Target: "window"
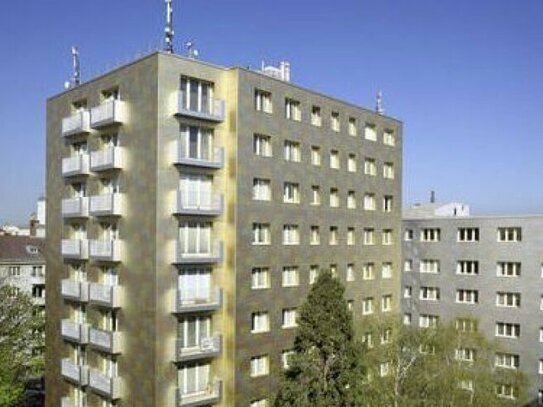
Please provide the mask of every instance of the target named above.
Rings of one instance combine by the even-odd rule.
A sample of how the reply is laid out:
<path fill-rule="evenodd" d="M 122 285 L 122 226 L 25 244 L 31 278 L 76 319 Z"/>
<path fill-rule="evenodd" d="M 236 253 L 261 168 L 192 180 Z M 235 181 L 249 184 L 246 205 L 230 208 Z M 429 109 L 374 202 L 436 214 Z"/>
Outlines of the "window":
<path fill-rule="evenodd" d="M 362 337 L 362 341 L 368 349 L 374 348 L 373 347 L 373 338 L 371 333 L 369 332 L 365 332 Z"/>
<path fill-rule="evenodd" d="M 383 212 L 388 213 L 392 212 L 393 208 L 393 196 L 385 195 L 383 198 Z"/>
<path fill-rule="evenodd" d="M 320 166 L 321 164 L 321 151 L 320 147 L 316 146 L 312 146 L 311 149 L 311 161 L 312 165 L 316 166 Z"/>
<path fill-rule="evenodd" d="M 266 135 L 258 134 L 254 134 L 253 139 L 253 151 L 255 155 L 259 156 L 268 157 L 272 157 L 272 150 L 271 137 Z"/>
<path fill-rule="evenodd" d="M 338 227 L 336 226 L 332 226 L 330 227 L 329 240 L 329 244 L 332 245 L 337 245 L 339 241 L 338 236 Z"/>
<path fill-rule="evenodd" d="M 350 282 L 355 281 L 355 268 L 353 263 L 349 263 L 348 265 L 347 263 L 346 274 L 346 281 Z"/>
<path fill-rule="evenodd" d="M 362 301 L 362 314 L 364 315 L 368 315 L 373 314 L 374 311 L 373 306 L 373 298 L 369 297 L 370 298 L 364 298 Z"/>
<path fill-rule="evenodd" d="M 337 276 L 337 264 L 330 264 L 329 267 L 331 273 L 334 278 L 338 277 Z"/>
<path fill-rule="evenodd" d="M 298 245 L 300 244 L 300 240 L 299 231 L 298 225 L 288 224 L 283 226 L 283 244 L 286 245 Z"/>
<path fill-rule="evenodd" d="M 356 241 L 355 234 L 355 228 L 353 227 L 348 227 L 347 232 L 347 245 L 355 245 Z"/>
<path fill-rule="evenodd" d="M 9 266 L 8 268 L 8 272 L 9 276 L 13 277 L 16 276 L 20 276 L 21 274 L 21 270 L 20 266 Z"/>
<path fill-rule="evenodd" d="M 184 109 L 185 109 L 197 112 L 207 113 L 211 113 L 213 109 L 213 84 L 208 82 L 184 76 L 182 76 L 180 85 L 181 95 L 181 101 Z M 114 99 L 118 99 L 118 91 L 114 92 L 104 92 L 104 97 L 107 99 L 111 98 Z"/>
<path fill-rule="evenodd" d="M 263 90 L 255 89 L 255 110 L 264 112 L 269 113 L 273 113 L 272 96 L 271 93 Z"/>
<path fill-rule="evenodd" d="M 540 327 L 539 330 L 539 342 L 543 343 L 543 327 Z"/>
<path fill-rule="evenodd" d="M 375 125 L 368 123 L 366 123 L 365 126 L 364 132 L 364 136 L 366 140 L 375 141 L 377 141 L 377 134 Z"/>
<path fill-rule="evenodd" d="M 285 117 L 288 119 L 296 121 L 301 121 L 301 111 L 300 102 L 296 100 L 287 98 L 285 100 Z"/>
<path fill-rule="evenodd" d="M 478 290 L 464 289 L 458 289 L 456 292 L 456 301 L 457 303 L 468 304 L 477 304 L 478 302 Z"/>
<path fill-rule="evenodd" d="M 495 354 L 495 366 L 497 367 L 509 369 L 519 369 L 519 355 L 508 353 L 499 352 Z"/>
<path fill-rule="evenodd" d="M 381 306 L 381 311 L 384 312 L 390 312 L 392 309 L 392 295 L 384 295 L 383 297 L 382 295 Z"/>
<path fill-rule="evenodd" d="M 466 260 L 461 260 L 457 262 L 456 270 L 456 274 L 463 275 L 478 275 L 479 273 L 479 263 L 478 261 Z"/>
<path fill-rule="evenodd" d="M 268 399 L 260 399 L 252 401 L 251 400 L 250 407 L 269 407 Z"/>
<path fill-rule="evenodd" d="M 497 337 L 514 338 L 518 338 L 520 335 L 520 324 L 500 322 L 496 322 L 495 329 L 495 334 Z"/>
<path fill-rule="evenodd" d="M 340 168 L 340 164 L 339 153 L 337 150 L 331 150 L 330 153 L 330 168 L 334 169 L 338 169 Z"/>
<path fill-rule="evenodd" d="M 390 262 L 386 262 L 382 263 L 382 278 L 384 279 L 388 279 L 392 278 L 393 271 L 392 270 L 392 263 Z"/>
<path fill-rule="evenodd" d="M 394 179 L 394 167 L 393 163 L 389 162 L 385 162 L 383 166 L 383 178 L 388 179 Z"/>
<path fill-rule="evenodd" d="M 460 348 L 455 349 L 455 359 L 460 361 L 467 362 L 473 362 L 475 359 L 475 350 L 471 348 L 462 347 Z"/>
<path fill-rule="evenodd" d="M 43 266 L 32 266 L 32 277 L 42 277 L 45 275 Z"/>
<path fill-rule="evenodd" d="M 457 318 L 455 321 L 455 326 L 456 330 L 463 332 L 476 332 L 477 330 L 477 321 L 473 319 L 465 318 Z"/>
<path fill-rule="evenodd" d="M 519 277 L 521 273 L 521 263 L 519 262 L 498 262 L 497 265 L 497 276 L 500 277 Z"/>
<path fill-rule="evenodd" d="M 297 312 L 295 308 L 290 308 L 286 309 L 283 309 L 282 314 L 282 328 L 293 328 L 297 326 Z"/>
<path fill-rule="evenodd" d="M 270 329 L 269 315 L 268 312 L 256 312 L 251 314 L 251 319 L 252 323 L 251 328 L 251 333 L 255 333 L 268 332 Z"/>
<path fill-rule="evenodd" d="M 413 261 L 409 259 L 404 261 L 404 266 L 403 271 L 406 272 L 411 272 L 413 269 Z"/>
<path fill-rule="evenodd" d="M 520 307 L 521 303 L 521 294 L 513 292 L 496 292 L 496 305 L 499 307 L 507 307 L 516 308 Z"/>
<path fill-rule="evenodd" d="M 322 119 L 321 112 L 321 108 L 317 106 L 312 106 L 311 117 L 311 124 L 318 127 L 322 126 Z"/>
<path fill-rule="evenodd" d="M 357 126 L 356 119 L 352 117 L 349 117 L 348 122 L 348 134 L 351 136 L 357 136 Z"/>
<path fill-rule="evenodd" d="M 347 300 L 347 307 L 348 311 L 352 312 L 354 309 L 354 300 Z"/>
<path fill-rule="evenodd" d="M 371 280 L 375 279 L 375 267 L 374 263 L 367 263 L 363 265 L 362 272 L 363 276 L 363 280 Z"/>
<path fill-rule="evenodd" d="M 412 315 L 409 313 L 404 313 L 403 318 L 403 324 L 407 326 L 411 325 L 412 321 Z"/>
<path fill-rule="evenodd" d="M 372 176 L 376 176 L 377 172 L 377 168 L 376 164 L 375 159 L 371 158 L 365 158 L 364 163 L 364 174 Z"/>
<path fill-rule="evenodd" d="M 269 374 L 269 357 L 266 355 L 261 355 L 263 356 L 258 356 L 251 358 L 251 377 L 256 377 Z"/>
<path fill-rule="evenodd" d="M 385 245 L 392 245 L 393 243 L 393 233 L 391 229 L 384 229 L 382 233 L 382 244 Z"/>
<path fill-rule="evenodd" d="M 496 395 L 501 398 L 504 398 L 513 400 L 517 399 L 518 395 L 518 387 L 515 386 L 511 384 L 497 384 L 496 387 Z"/>
<path fill-rule="evenodd" d="M 404 289 L 403 293 L 403 297 L 407 299 L 412 297 L 412 286 L 405 286 Z"/>
<path fill-rule="evenodd" d="M 390 366 L 389 362 L 384 362 L 379 364 L 379 373 L 380 377 L 385 377 L 389 375 L 390 371 Z"/>
<path fill-rule="evenodd" d="M 311 203 L 309 204 L 316 206 L 321 204 L 321 198 L 320 187 L 315 185 L 314 184 L 311 188 Z"/>
<path fill-rule="evenodd" d="M 376 210 L 376 204 L 375 195 L 370 193 L 366 193 L 364 196 L 364 209 L 367 210 Z"/>
<path fill-rule="evenodd" d="M 330 191 L 330 197 L 329 201 L 330 207 L 339 207 L 340 200 L 339 197 L 338 189 L 336 188 L 331 188 Z"/>
<path fill-rule="evenodd" d="M 475 242 L 479 241 L 479 228 L 458 228 L 457 237 L 457 241 L 460 242 Z"/>
<path fill-rule="evenodd" d="M 286 266 L 288 267 L 283 267 L 282 276 L 282 286 L 285 287 L 291 287 L 298 286 L 299 284 L 299 272 L 298 267 L 294 266 Z"/>
<path fill-rule="evenodd" d="M 348 156 L 347 168 L 348 172 L 356 172 L 357 170 L 356 155 L 351 153 Z"/>
<path fill-rule="evenodd" d="M 364 228 L 363 233 L 363 244 L 366 245 L 374 245 L 375 243 L 375 230 L 372 228 Z"/>
<path fill-rule="evenodd" d="M 188 126 L 182 125 L 180 129 L 181 139 L 181 156 L 185 158 L 190 158 L 198 160 L 211 161 L 215 160 L 214 137 L 213 129 L 195 126 Z"/>
<path fill-rule="evenodd" d="M 309 275 L 309 284 L 314 284 L 319 275 L 320 269 L 318 265 L 312 265 L 310 266 Z"/>
<path fill-rule="evenodd" d="M 271 243 L 270 232 L 270 225 L 266 223 L 253 223 L 253 245 L 268 245 Z"/>
<path fill-rule="evenodd" d="M 522 237 L 521 227 L 500 227 L 497 231 L 497 242 L 520 242 Z"/>
<path fill-rule="evenodd" d="M 281 353 L 281 357 L 283 369 L 288 369 L 289 367 L 289 359 L 294 353 L 294 351 L 292 350 L 286 350 Z"/>
<path fill-rule="evenodd" d="M 412 229 L 406 229 L 404 232 L 404 241 L 412 241 L 413 239 L 414 234 Z"/>
<path fill-rule="evenodd" d="M 301 160 L 300 144 L 297 142 L 286 140 L 284 143 L 284 159 L 287 161 L 296 162 L 300 162 Z"/>
<path fill-rule="evenodd" d="M 252 269 L 251 288 L 254 289 L 263 289 L 270 288 L 270 277 L 269 268 L 265 267 L 258 267 Z"/>
<path fill-rule="evenodd" d="M 541 374 L 543 374 L 543 359 L 539 359 L 538 369 L 538 373 Z"/>
<path fill-rule="evenodd" d="M 355 191 L 353 190 L 349 190 L 347 194 L 347 208 L 350 209 L 356 209 L 357 206 L 356 201 Z"/>
<path fill-rule="evenodd" d="M 383 134 L 383 143 L 386 145 L 390 146 L 394 146 L 395 144 L 395 135 L 393 130 L 385 130 Z"/>
<path fill-rule="evenodd" d="M 199 222 L 183 222 L 179 228 L 180 250 L 182 254 L 191 255 L 208 255 L 212 252 L 211 243 L 212 227 L 211 223 Z M 107 226 L 103 227 L 103 237 L 107 240 L 114 240 L 118 234 L 118 229 L 113 225 L 107 224 Z"/>
<path fill-rule="evenodd" d="M 330 124 L 331 130 L 335 131 L 336 132 L 340 132 L 340 122 L 339 113 L 337 112 L 331 112 L 330 120 Z"/>
<path fill-rule="evenodd" d="M 283 192 L 283 202 L 286 203 L 299 203 L 300 201 L 299 184 L 297 183 L 290 182 L 286 182 L 284 183 Z"/>
<path fill-rule="evenodd" d="M 419 327 L 424 328 L 436 327 L 438 325 L 439 321 L 439 316 L 435 315 L 425 314 L 421 314 L 419 317 Z"/>
<path fill-rule="evenodd" d="M 438 287 L 434 287 L 422 286 L 420 289 L 420 300 L 431 301 L 439 301 L 440 299 L 440 290 Z"/>
<path fill-rule="evenodd" d="M 314 226 L 316 225 L 310 227 L 310 245 L 319 245 L 320 243 L 320 233 L 319 226 Z"/>
<path fill-rule="evenodd" d="M 260 200 L 267 201 L 271 200 L 271 182 L 269 179 L 253 178 L 253 200 Z"/>
<path fill-rule="evenodd" d="M 440 229 L 438 228 L 425 228 L 421 230 L 420 242 L 439 242 L 440 240 Z"/>

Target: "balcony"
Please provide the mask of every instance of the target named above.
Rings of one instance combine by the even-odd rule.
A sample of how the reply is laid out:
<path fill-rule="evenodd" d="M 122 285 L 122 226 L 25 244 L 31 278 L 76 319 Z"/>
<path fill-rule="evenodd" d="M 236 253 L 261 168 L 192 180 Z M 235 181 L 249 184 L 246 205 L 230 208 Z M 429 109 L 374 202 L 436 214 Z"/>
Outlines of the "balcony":
<path fill-rule="evenodd" d="M 89 343 L 93 348 L 112 354 L 118 354 L 122 352 L 122 333 L 115 331 L 103 330 L 94 328 L 90 328 L 89 333 Z"/>
<path fill-rule="evenodd" d="M 88 343 L 88 336 L 89 324 L 85 323 L 80 323 L 73 321 L 69 319 L 62 319 L 61 322 L 61 334 L 64 339 L 82 344 Z"/>
<path fill-rule="evenodd" d="M 222 214 L 224 210 L 224 198 L 223 194 L 213 193 L 189 193 L 178 189 L 177 194 L 176 207 L 174 213 L 180 215 L 218 216 Z"/>
<path fill-rule="evenodd" d="M 61 208 L 63 218 L 85 218 L 89 216 L 88 203 L 88 197 L 77 197 L 75 198 L 62 199 L 62 210 Z"/>
<path fill-rule="evenodd" d="M 65 177 L 77 176 L 82 175 L 89 175 L 89 154 L 77 154 L 72 156 L 63 158 L 62 161 L 62 175 Z"/>
<path fill-rule="evenodd" d="M 222 290 L 218 288 L 211 292 L 207 298 L 203 297 L 197 298 L 183 298 L 182 294 L 179 290 L 177 293 L 177 296 L 175 304 L 175 313 L 207 312 L 212 311 L 219 309 L 222 305 Z"/>
<path fill-rule="evenodd" d="M 41 296 L 37 297 L 32 297 L 33 304 L 37 306 L 45 306 L 45 296 Z"/>
<path fill-rule="evenodd" d="M 61 245 L 61 254 L 64 258 L 71 259 L 83 260 L 88 259 L 88 240 L 84 239 L 63 239 Z"/>
<path fill-rule="evenodd" d="M 102 240 L 89 240 L 89 253 L 91 259 L 97 261 L 120 262 L 122 258 L 122 241 L 116 240 L 100 239 Z"/>
<path fill-rule="evenodd" d="M 114 400 L 122 397 L 123 389 L 123 383 L 121 378 L 117 376 L 115 377 L 110 377 L 106 375 L 100 371 L 95 369 L 89 369 L 89 376 L 88 385 L 94 392 Z"/>
<path fill-rule="evenodd" d="M 190 166 L 194 166 L 213 169 L 219 169 L 224 167 L 224 149 L 221 147 L 216 147 L 208 154 L 203 154 L 199 155 L 191 153 L 186 145 L 185 140 L 178 139 L 175 151 L 174 164 Z"/>
<path fill-rule="evenodd" d="M 88 383 L 89 375 L 89 371 L 87 366 L 78 365 L 70 359 L 65 358 L 61 360 L 61 374 L 64 378 L 82 386 L 86 386 Z M 64 406 L 64 404 L 61 405 Z"/>
<path fill-rule="evenodd" d="M 78 134 L 86 133 L 90 132 L 90 118 L 89 111 L 83 110 L 76 113 L 68 117 L 62 119 L 62 135 L 65 137 Z"/>
<path fill-rule="evenodd" d="M 202 338 L 200 342 L 199 346 L 187 348 L 183 346 L 182 341 L 178 339 L 176 344 L 177 348 L 177 362 L 183 362 L 190 361 L 198 359 L 211 358 L 219 355 L 221 351 L 222 343 L 222 338 L 219 334 L 212 337 Z"/>
<path fill-rule="evenodd" d="M 90 110 L 90 128 L 98 128 L 114 124 L 121 124 L 126 121 L 126 108 L 125 103 L 119 100 L 108 100 Z"/>
<path fill-rule="evenodd" d="M 207 253 L 201 252 L 194 253 L 192 252 L 184 252 L 180 249 L 183 247 L 182 242 L 178 241 L 177 244 L 176 254 L 174 263 L 179 264 L 205 264 L 218 263 L 222 261 L 223 255 L 223 242 L 215 242 L 211 247 L 211 251 Z"/>
<path fill-rule="evenodd" d="M 120 147 L 107 147 L 106 149 L 91 152 L 90 157 L 90 169 L 95 172 L 113 169 L 122 169 L 124 166 L 124 150 Z"/>
<path fill-rule="evenodd" d="M 191 407 L 206 406 L 212 404 L 217 404 L 220 402 L 222 394 L 222 383 L 220 380 L 216 380 L 211 383 L 203 390 L 191 393 L 186 393 L 178 388 L 176 394 L 176 405 L 179 407 Z"/>
<path fill-rule="evenodd" d="M 188 106 L 186 101 L 185 92 L 181 91 L 178 91 L 177 104 L 177 108 L 174 114 L 176 115 L 195 118 L 213 122 L 220 122 L 224 121 L 225 115 L 225 101 L 220 99 L 210 98 L 207 104 L 203 104 L 202 106 L 193 108 Z"/>
<path fill-rule="evenodd" d="M 64 396 L 66 397 L 62 397 L 60 407 L 73 407 L 74 405 L 72 402 L 71 398 L 68 396 Z"/>
<path fill-rule="evenodd" d="M 124 195 L 117 193 L 113 193 L 109 194 L 104 194 L 92 196 L 90 198 L 90 214 L 94 216 L 121 216 L 123 213 Z"/>
<path fill-rule="evenodd" d="M 109 285 L 96 283 L 91 283 L 89 287 L 89 300 L 92 304 L 104 307 L 113 308 L 120 308 L 122 304 L 122 288 L 118 286 Z"/>
<path fill-rule="evenodd" d="M 65 299 L 73 301 L 84 302 L 88 302 L 88 283 L 83 281 L 78 281 L 70 279 L 63 279 L 61 282 L 61 294 Z"/>

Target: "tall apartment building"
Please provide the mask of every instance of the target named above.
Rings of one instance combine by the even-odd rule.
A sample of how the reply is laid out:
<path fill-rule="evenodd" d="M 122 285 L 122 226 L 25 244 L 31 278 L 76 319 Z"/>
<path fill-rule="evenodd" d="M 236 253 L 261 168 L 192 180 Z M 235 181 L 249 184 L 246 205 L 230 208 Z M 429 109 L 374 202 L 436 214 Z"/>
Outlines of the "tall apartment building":
<path fill-rule="evenodd" d="M 296 312 L 320 269 L 330 269 L 346 284 L 346 292 L 356 320 L 369 313 L 399 312 L 402 124 L 398 121 L 315 92 L 265 74 L 241 68 L 225 68 L 159 51 L 47 100 L 47 229 L 48 245 L 47 406 L 267 406 L 295 337 Z"/>
<path fill-rule="evenodd" d="M 404 323 L 420 327 L 427 327 L 439 322 L 454 323 L 460 328 L 468 328 L 476 319 L 478 328 L 488 339 L 495 340 L 500 348 L 494 359 L 495 367 L 506 369 L 519 369 L 526 373 L 530 380 L 529 394 L 532 406 L 543 405 L 543 234 L 543 216 L 469 216 L 469 208 L 462 204 L 434 205 L 415 206 L 404 213 L 403 226 L 403 243 L 402 304 Z M 514 388 L 505 385 L 496 388 L 501 396 L 514 399 L 517 395 Z"/>

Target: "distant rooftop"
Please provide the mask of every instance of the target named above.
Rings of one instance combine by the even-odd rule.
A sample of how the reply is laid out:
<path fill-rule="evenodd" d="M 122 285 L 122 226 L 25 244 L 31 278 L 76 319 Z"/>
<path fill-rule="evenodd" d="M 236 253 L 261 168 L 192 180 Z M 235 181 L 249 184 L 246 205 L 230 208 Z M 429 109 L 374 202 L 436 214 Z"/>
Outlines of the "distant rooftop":
<path fill-rule="evenodd" d="M 43 253 L 45 241 L 44 239 L 40 238 L 25 236 L 0 235 L 0 263 L 43 263 L 45 260 Z"/>
<path fill-rule="evenodd" d="M 466 204 L 455 202 L 450 203 L 427 203 L 421 204 L 419 203 L 415 204 L 409 208 L 405 208 L 402 214 L 403 218 L 420 218 L 443 217 L 466 217 L 470 216 L 470 207 Z"/>

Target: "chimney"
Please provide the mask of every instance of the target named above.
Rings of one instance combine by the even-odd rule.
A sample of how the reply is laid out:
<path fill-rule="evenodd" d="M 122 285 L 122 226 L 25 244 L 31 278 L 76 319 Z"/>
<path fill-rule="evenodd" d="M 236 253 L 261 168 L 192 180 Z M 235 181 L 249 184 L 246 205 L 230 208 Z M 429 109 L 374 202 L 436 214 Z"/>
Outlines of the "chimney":
<path fill-rule="evenodd" d="M 30 217 L 29 226 L 30 237 L 36 237 L 37 235 L 37 228 L 39 224 L 39 221 L 34 213 L 32 213 Z"/>

